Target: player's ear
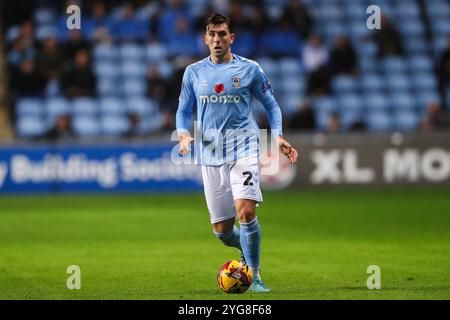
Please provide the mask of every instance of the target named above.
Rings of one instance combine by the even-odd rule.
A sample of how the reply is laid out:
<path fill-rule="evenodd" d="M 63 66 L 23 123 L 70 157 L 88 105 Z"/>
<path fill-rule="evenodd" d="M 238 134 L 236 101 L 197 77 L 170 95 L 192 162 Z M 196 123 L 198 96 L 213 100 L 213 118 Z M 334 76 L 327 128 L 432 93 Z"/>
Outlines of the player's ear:
<path fill-rule="evenodd" d="M 205 31 L 204 37 L 204 41 L 207 46 L 208 46 L 207 35 Z"/>
<path fill-rule="evenodd" d="M 235 38 L 235 34 L 233 33 L 231 33 L 230 36 L 230 44 L 233 44 Z"/>

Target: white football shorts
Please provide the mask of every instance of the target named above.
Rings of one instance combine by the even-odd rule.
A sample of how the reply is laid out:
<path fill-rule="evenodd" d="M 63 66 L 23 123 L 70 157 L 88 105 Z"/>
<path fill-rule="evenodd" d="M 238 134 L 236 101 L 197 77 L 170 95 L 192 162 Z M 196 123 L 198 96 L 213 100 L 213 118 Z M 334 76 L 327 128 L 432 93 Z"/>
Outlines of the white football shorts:
<path fill-rule="evenodd" d="M 260 189 L 259 180 L 259 158 L 255 155 L 239 159 L 233 163 L 216 166 L 212 166 L 202 165 L 202 174 L 205 196 L 210 218 L 212 224 L 236 217 L 236 213 L 234 205 L 234 200 L 241 199 L 245 199 L 254 200 L 258 203 L 263 202 L 262 194 Z"/>

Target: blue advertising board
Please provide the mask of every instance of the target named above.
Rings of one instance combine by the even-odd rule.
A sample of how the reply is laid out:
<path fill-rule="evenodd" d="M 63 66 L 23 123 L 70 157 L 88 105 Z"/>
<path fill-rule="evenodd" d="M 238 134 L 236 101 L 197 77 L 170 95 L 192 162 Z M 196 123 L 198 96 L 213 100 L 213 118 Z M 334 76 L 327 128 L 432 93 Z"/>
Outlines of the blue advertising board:
<path fill-rule="evenodd" d="M 158 192 L 196 190 L 202 190 L 201 169 L 193 164 L 179 164 L 171 158 L 174 148 L 173 144 L 129 145 L 74 146 L 49 144 L 28 146 L 0 147 L 0 193 L 33 193 L 98 192 L 153 191 Z"/>

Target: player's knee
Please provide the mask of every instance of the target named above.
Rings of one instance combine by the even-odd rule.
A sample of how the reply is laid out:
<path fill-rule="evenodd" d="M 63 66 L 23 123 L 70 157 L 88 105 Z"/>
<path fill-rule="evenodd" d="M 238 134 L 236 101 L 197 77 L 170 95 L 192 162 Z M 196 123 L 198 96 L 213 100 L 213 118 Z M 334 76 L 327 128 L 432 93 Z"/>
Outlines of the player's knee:
<path fill-rule="evenodd" d="M 254 207 L 250 206 L 244 206 L 239 210 L 238 215 L 240 223 L 241 222 L 247 223 L 252 221 L 255 217 L 255 211 Z"/>

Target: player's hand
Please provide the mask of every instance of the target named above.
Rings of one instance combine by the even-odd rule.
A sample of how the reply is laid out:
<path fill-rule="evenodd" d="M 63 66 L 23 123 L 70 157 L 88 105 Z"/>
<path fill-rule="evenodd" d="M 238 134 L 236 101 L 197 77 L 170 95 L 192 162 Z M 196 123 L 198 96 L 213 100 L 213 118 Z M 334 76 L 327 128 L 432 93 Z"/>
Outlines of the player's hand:
<path fill-rule="evenodd" d="M 189 153 L 190 153 L 191 149 L 190 146 L 194 141 L 194 139 L 189 135 L 185 133 L 183 133 L 179 135 L 179 152 L 181 155 L 185 155 Z"/>
<path fill-rule="evenodd" d="M 298 153 L 296 149 L 290 145 L 290 143 L 280 136 L 278 136 L 276 140 L 278 146 L 279 146 L 281 153 L 283 153 L 289 160 L 291 164 L 295 164 L 297 162 L 298 158 Z"/>

